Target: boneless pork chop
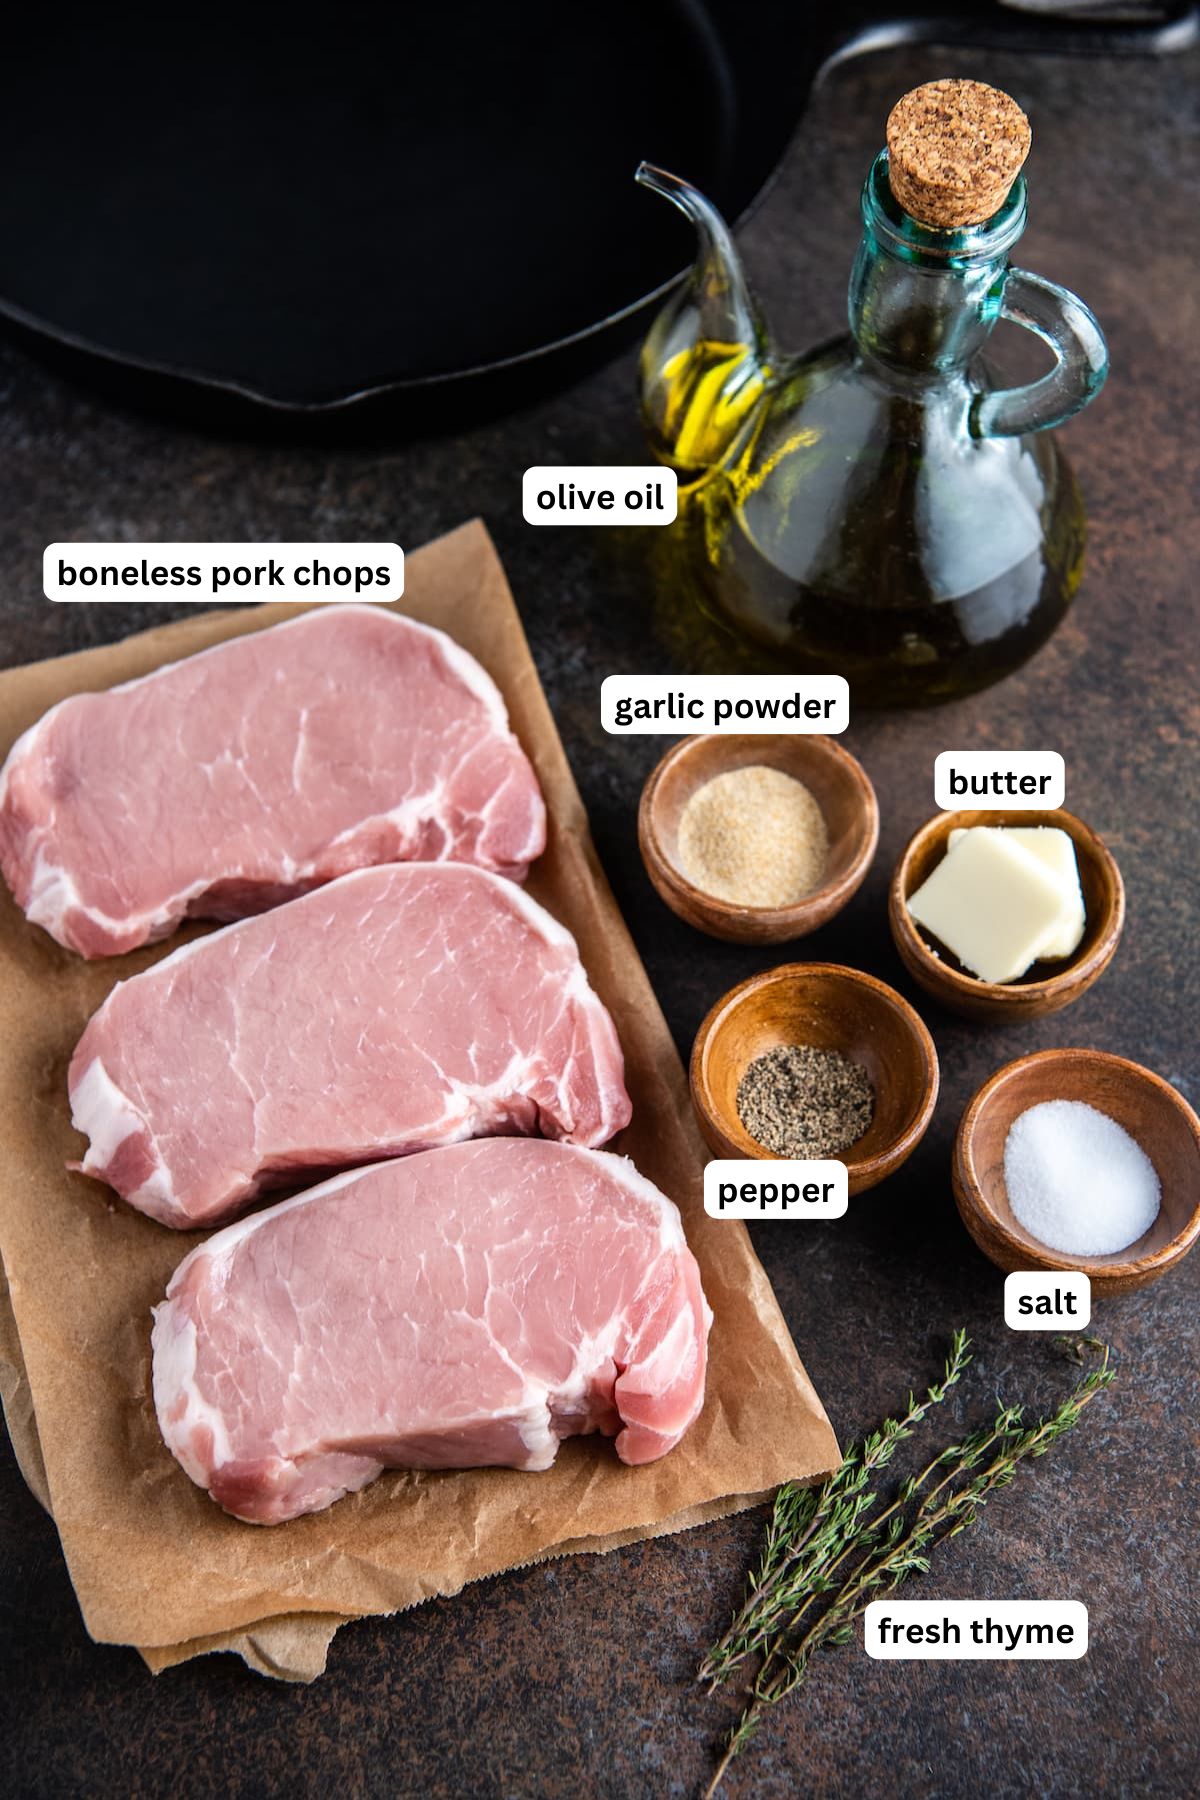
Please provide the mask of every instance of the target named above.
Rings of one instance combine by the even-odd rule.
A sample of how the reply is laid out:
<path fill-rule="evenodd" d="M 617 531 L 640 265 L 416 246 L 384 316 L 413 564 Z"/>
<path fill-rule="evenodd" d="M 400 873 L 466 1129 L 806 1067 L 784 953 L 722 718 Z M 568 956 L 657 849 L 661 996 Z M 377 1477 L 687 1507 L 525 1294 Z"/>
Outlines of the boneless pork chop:
<path fill-rule="evenodd" d="M 490 1138 L 347 1173 L 212 1236 L 181 1263 L 154 1317 L 153 1393 L 163 1439 L 191 1478 L 236 1517 L 271 1524 L 323 1508 L 392 1467 L 434 1469 L 494 1465 L 541 1471 L 553 1464 L 561 1438 L 594 1431 L 615 1437 L 617 1454 L 629 1465 L 650 1462 L 672 1449 L 703 1406 L 709 1312 L 676 1207 L 621 1157 L 534 1140 Z"/>
<path fill-rule="evenodd" d="M 87 1026 L 69 1068 L 73 1123 L 91 1139 L 82 1169 L 109 1182 L 131 1204 L 172 1226 L 186 1228 L 222 1222 L 240 1212 L 265 1186 L 493 1132 L 535 1133 L 593 1147 L 608 1141 L 630 1118 L 620 1045 L 610 1016 L 588 983 L 572 936 L 515 884 L 463 864 L 406 864 L 359 871 L 289 904 L 200 938 L 115 988 Z"/>
<path fill-rule="evenodd" d="M 17 741 L 0 773 L 0 866 L 24 913 L 64 945 L 90 958 L 123 952 L 169 934 L 186 915 L 233 919 L 255 913 L 363 865 L 412 860 L 466 861 L 521 881 L 546 841 L 544 805 L 533 769 L 511 733 L 499 691 L 477 661 L 444 634 L 377 607 L 340 605 L 315 609 L 284 624 L 238 638 L 106 692 L 73 696 L 59 703 Z"/>

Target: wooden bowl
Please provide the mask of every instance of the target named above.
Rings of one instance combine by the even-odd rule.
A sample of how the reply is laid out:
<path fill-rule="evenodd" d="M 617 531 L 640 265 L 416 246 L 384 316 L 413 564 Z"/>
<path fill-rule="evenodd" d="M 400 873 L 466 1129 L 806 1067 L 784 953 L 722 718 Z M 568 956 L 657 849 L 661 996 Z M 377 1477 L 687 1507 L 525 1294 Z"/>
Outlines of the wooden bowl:
<path fill-rule="evenodd" d="M 830 964 L 797 962 L 765 971 L 736 986 L 714 1005 L 697 1033 L 690 1061 L 690 1088 L 703 1135 L 717 1157 L 778 1160 L 746 1131 L 737 1113 L 737 1088 L 750 1061 L 778 1045 L 798 1044 L 839 1051 L 865 1068 L 875 1090 L 875 1112 L 868 1132 L 839 1159 L 846 1163 L 850 1195 L 869 1189 L 899 1168 L 918 1144 L 931 1119 L 940 1083 L 937 1056 L 930 1034 L 911 1006 L 886 984 L 858 970 Z"/>
<path fill-rule="evenodd" d="M 956 1137 L 952 1171 L 954 1193 L 961 1217 L 978 1247 L 1003 1270 L 1081 1271 L 1088 1273 L 1094 1293 L 1123 1293 L 1155 1280 L 1184 1257 L 1200 1236 L 1200 1120 L 1179 1093 L 1156 1074 L 1124 1058 L 1091 1049 L 1054 1049 L 1025 1056 L 1003 1067 L 984 1084 L 966 1109 Z M 1004 1147 L 1011 1124 L 1030 1106 L 1054 1099 L 1083 1101 L 1109 1116 L 1135 1138 L 1153 1163 L 1162 1188 L 1161 1209 L 1149 1232 L 1128 1248 L 1106 1256 L 1072 1257 L 1048 1249 L 1016 1223 L 1008 1201 L 1003 1170 Z"/>
<path fill-rule="evenodd" d="M 1124 887 L 1117 865 L 1099 837 L 1077 818 L 1063 810 L 1032 811 L 995 809 L 940 813 L 912 836 L 894 870 L 889 895 L 889 920 L 893 939 L 906 969 L 922 989 L 948 1008 L 986 1023 L 1018 1023 L 1056 1011 L 1075 1002 L 1099 978 L 1113 958 L 1125 921 Z M 945 856 L 951 830 L 979 826 L 1055 827 L 1067 831 L 1075 846 L 1086 916 L 1084 936 L 1074 954 L 1061 962 L 1036 962 L 1026 975 L 1011 983 L 988 983 L 966 972 L 948 951 L 939 956 L 909 914 L 906 902 Z"/>
<path fill-rule="evenodd" d="M 686 922 L 717 938 L 748 943 L 777 943 L 805 936 L 825 923 L 841 909 L 861 885 L 876 851 L 879 828 L 878 806 L 872 785 L 860 763 L 834 740 L 822 735 L 713 734 L 685 738 L 668 750 L 647 779 L 641 798 L 638 819 L 639 846 L 648 874 L 660 897 Z M 823 884 L 795 903 L 780 907 L 743 907 L 708 894 L 688 881 L 678 861 L 678 831 L 681 814 L 692 794 L 713 777 L 749 765 L 768 766 L 798 779 L 809 789 L 823 813 L 829 837 L 829 859 Z"/>

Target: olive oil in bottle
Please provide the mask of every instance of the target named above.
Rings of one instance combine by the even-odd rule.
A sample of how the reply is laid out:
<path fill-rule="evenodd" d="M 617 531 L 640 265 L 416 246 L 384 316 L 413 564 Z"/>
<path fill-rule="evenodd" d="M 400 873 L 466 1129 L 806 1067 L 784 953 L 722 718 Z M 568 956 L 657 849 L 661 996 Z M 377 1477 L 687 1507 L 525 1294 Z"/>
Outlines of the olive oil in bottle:
<path fill-rule="evenodd" d="M 684 479 L 670 560 L 681 603 L 717 612 L 775 668 L 846 674 L 857 704 L 906 705 L 934 702 L 982 688 L 1023 664 L 1059 624 L 1079 584 L 1085 519 L 1077 485 L 1055 442 L 1043 431 L 1088 403 L 1107 372 L 1104 341 L 1087 308 L 1065 291 L 1009 265 L 1009 253 L 1024 227 L 1026 199 L 1020 171 L 1029 131 L 1016 104 L 975 83 L 936 83 L 905 98 L 889 120 L 889 145 L 871 169 L 862 198 L 863 235 L 849 286 L 850 334 L 797 359 L 773 357 L 727 233 L 706 221 L 698 273 L 660 318 L 643 351 L 644 414 L 652 446 Z M 1056 352 L 1053 372 L 1025 387 L 997 391 L 988 380 L 981 352 L 1001 316 L 1034 330 Z M 682 205 L 677 188 L 651 171 L 647 179 Z M 718 333 L 722 302 L 737 328 Z M 687 189 L 689 216 L 707 206 Z M 947 150 L 947 117 L 958 122 Z"/>

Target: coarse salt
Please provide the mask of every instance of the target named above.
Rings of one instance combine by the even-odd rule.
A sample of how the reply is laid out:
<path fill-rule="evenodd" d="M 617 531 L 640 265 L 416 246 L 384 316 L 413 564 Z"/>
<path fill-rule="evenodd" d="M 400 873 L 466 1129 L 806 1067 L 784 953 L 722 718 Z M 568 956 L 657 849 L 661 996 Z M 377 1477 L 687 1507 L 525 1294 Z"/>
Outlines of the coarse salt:
<path fill-rule="evenodd" d="M 1008 1132 L 1004 1150 L 1004 1173 L 1009 1203 L 1016 1221 L 1045 1247 L 1067 1255 L 1102 1256 L 1123 1250 L 1143 1236 L 1158 1215 L 1162 1191 L 1155 1168 L 1141 1146 L 1114 1120 L 1085 1102 L 1057 1100 L 1034 1105 L 1019 1116 Z"/>

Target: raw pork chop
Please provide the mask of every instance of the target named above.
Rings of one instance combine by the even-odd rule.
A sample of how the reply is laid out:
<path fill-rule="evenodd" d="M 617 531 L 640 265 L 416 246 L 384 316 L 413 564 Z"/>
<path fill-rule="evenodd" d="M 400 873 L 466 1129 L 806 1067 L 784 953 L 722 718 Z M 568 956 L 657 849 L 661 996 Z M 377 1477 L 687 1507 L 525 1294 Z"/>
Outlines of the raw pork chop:
<path fill-rule="evenodd" d="M 82 1169 L 107 1181 L 134 1206 L 177 1228 L 207 1225 L 233 1217 L 266 1185 L 462 1139 L 501 1132 L 538 1133 L 590 1146 L 605 1143 L 630 1118 L 621 1051 L 611 1018 L 588 984 L 572 936 L 517 886 L 465 864 L 409 864 L 359 871 L 290 904 L 198 939 L 116 988 L 90 1021 L 68 1071 L 74 1124 L 92 1140 Z"/>
<path fill-rule="evenodd" d="M 274 1523 L 323 1508 L 391 1467 L 430 1469 L 502 1465 L 533 1471 L 550 1467 L 562 1438 L 598 1430 L 616 1437 L 616 1452 L 629 1465 L 652 1461 L 673 1448 L 703 1404 L 709 1311 L 676 1207 L 621 1157 L 530 1140 L 494 1139 L 446 1148 L 343 1175 L 212 1236 L 181 1263 L 154 1318 L 153 1394 L 163 1438 L 190 1477 L 228 1511 L 251 1522 Z"/>
<path fill-rule="evenodd" d="M 282 625 L 238 638 L 106 692 L 73 696 L 59 703 L 17 741 L 0 773 L 0 867 L 25 914 L 64 945 L 90 958 L 124 952 L 169 934 L 186 915 L 233 919 L 262 910 L 363 865 L 409 860 L 470 862 L 521 881 L 545 842 L 545 809 L 534 772 L 509 728 L 500 692 L 479 664 L 446 635 L 376 607 L 322 607 Z"/>

